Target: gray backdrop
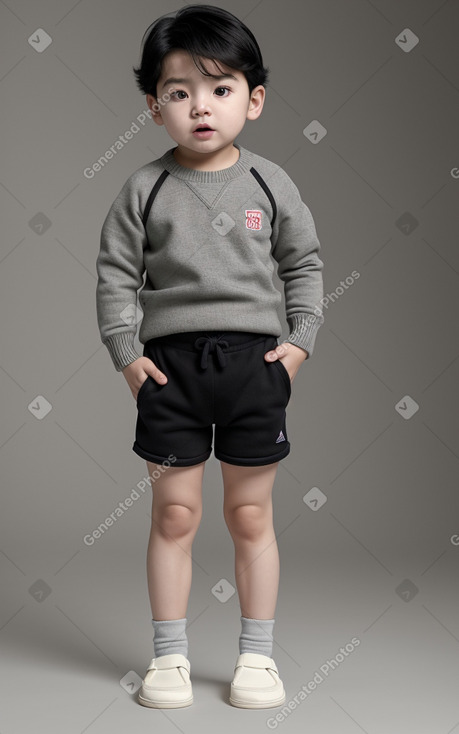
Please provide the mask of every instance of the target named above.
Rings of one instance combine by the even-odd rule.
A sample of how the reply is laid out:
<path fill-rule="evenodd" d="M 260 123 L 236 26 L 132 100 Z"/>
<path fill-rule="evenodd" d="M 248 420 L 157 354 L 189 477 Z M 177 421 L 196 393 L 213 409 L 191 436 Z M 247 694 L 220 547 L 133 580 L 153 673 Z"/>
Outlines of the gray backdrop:
<path fill-rule="evenodd" d="M 156 17 L 179 7 L 180 1 L 1 1 L 1 187 L 2 228 L 0 294 L 3 317 L 0 360 L 2 501 L 0 553 L 1 734 L 151 731 L 155 725 L 165 732 L 232 731 L 242 725 L 258 731 L 389 734 L 459 733 L 458 502 L 459 417 L 458 274 L 457 222 L 459 207 L 457 2 L 376 0 L 229 0 L 218 3 L 245 20 L 256 35 L 272 77 L 261 119 L 247 124 L 238 142 L 281 165 L 297 184 L 314 217 L 322 249 L 327 305 L 314 356 L 298 372 L 286 416 L 292 452 L 280 465 L 272 498 L 282 567 L 273 653 L 288 695 L 285 708 L 246 712 L 227 703 L 240 630 L 232 541 L 223 519 L 221 466 L 212 454 L 205 467 L 203 520 L 193 547 L 193 582 L 187 618 L 195 704 L 177 711 L 145 709 L 135 702 L 135 693 L 154 651 L 145 566 L 151 511 L 151 489 L 140 493 L 147 465 L 131 450 L 137 408 L 123 376 L 116 372 L 99 337 L 95 313 L 96 262 L 101 227 L 110 205 L 130 173 L 176 144 L 149 119 L 92 179 L 85 173 L 147 109 L 133 78 L 143 32 Z M 84 540 L 131 494 L 133 504 L 91 545 Z"/>

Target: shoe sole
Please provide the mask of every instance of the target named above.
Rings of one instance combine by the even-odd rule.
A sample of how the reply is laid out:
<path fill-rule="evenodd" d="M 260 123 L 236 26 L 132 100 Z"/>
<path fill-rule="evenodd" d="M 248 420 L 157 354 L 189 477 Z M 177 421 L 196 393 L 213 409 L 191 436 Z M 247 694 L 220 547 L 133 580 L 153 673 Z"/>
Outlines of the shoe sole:
<path fill-rule="evenodd" d="M 281 698 L 274 700 L 263 702 L 253 702 L 249 703 L 244 701 L 240 701 L 231 697 L 231 695 L 229 699 L 231 705 L 242 708 L 249 709 L 274 708 L 281 705 L 285 702 L 286 698 L 285 692 Z"/>
<path fill-rule="evenodd" d="M 145 699 L 139 695 L 137 700 L 141 705 L 152 708 L 177 708 L 190 706 L 193 702 L 193 696 L 183 701 L 167 701 L 163 702 L 157 701 L 157 702 Z"/>

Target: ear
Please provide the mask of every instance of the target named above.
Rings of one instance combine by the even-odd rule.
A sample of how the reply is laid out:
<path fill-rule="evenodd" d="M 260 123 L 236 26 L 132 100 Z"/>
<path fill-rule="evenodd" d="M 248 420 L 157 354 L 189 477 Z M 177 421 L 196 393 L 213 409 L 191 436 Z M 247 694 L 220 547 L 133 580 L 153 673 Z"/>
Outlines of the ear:
<path fill-rule="evenodd" d="M 252 90 L 250 97 L 248 110 L 247 115 L 247 119 L 254 120 L 258 118 L 261 114 L 263 108 L 265 97 L 266 91 L 264 85 L 259 85 Z"/>
<path fill-rule="evenodd" d="M 157 100 L 153 95 L 147 94 L 146 96 L 147 104 L 152 113 L 152 118 L 156 124 L 161 125 L 165 125 L 161 115 L 161 110 L 160 106 L 157 102 Z"/>

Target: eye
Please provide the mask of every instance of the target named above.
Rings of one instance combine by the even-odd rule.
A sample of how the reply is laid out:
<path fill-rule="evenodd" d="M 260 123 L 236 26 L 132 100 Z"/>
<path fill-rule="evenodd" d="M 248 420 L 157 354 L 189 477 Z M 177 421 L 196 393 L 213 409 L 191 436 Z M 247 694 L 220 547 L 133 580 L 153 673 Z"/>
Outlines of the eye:
<path fill-rule="evenodd" d="M 185 92 L 182 90 L 176 90 L 171 93 L 171 97 L 182 100 L 186 97 L 178 97 L 180 96 L 177 96 L 182 94 L 186 96 L 186 92 Z"/>
<path fill-rule="evenodd" d="M 228 92 L 228 94 L 232 91 L 227 87 L 219 87 L 215 89 L 216 93 L 219 91 Z M 224 97 L 229 95 L 223 94 L 217 94 L 217 96 Z"/>

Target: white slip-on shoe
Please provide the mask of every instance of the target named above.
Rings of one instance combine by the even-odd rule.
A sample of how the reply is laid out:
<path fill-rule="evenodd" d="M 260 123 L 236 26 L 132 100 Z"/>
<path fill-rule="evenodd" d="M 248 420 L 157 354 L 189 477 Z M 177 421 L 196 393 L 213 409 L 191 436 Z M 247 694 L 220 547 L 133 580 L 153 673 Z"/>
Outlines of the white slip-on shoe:
<path fill-rule="evenodd" d="M 253 709 L 277 707 L 285 702 L 285 691 L 274 660 L 268 656 L 247 652 L 239 655 L 236 663 L 233 680 L 231 684 L 230 703 L 234 706 Z"/>
<path fill-rule="evenodd" d="M 147 669 L 147 673 L 138 692 L 138 702 L 145 706 L 155 708 L 175 708 L 188 706 L 193 703 L 192 685 L 190 679 L 190 661 L 182 654 L 175 653 L 153 658 Z"/>

